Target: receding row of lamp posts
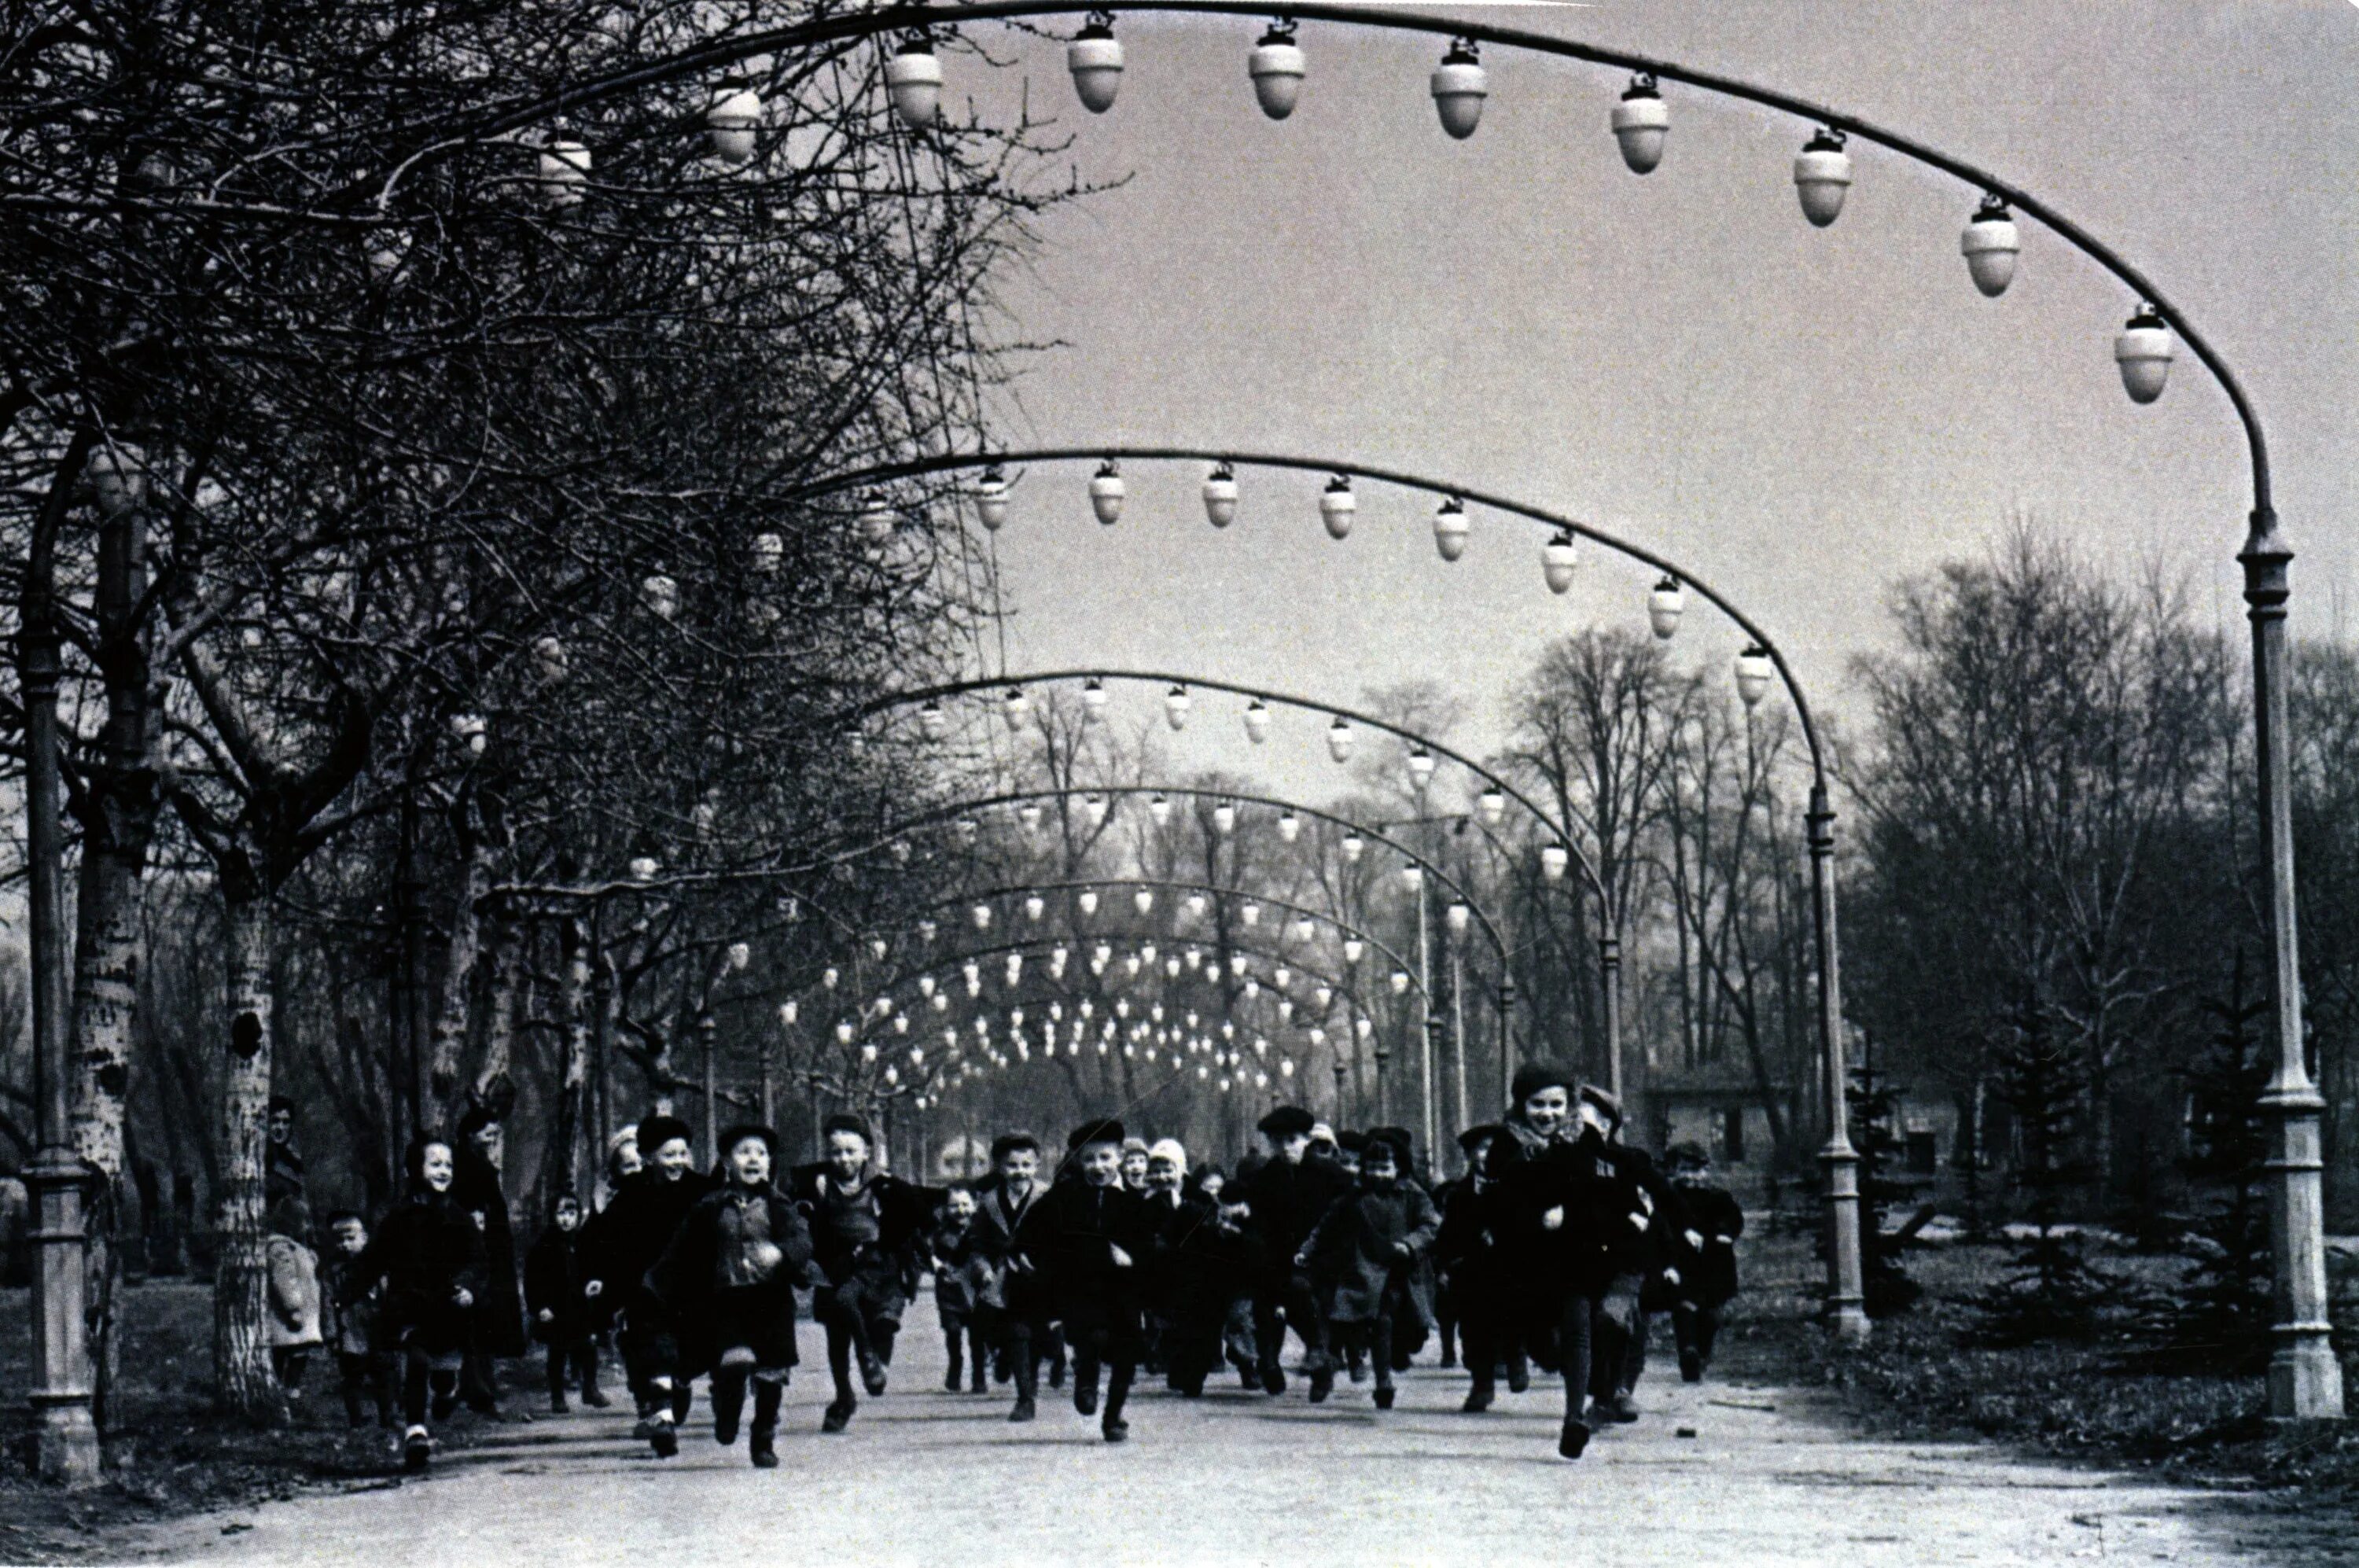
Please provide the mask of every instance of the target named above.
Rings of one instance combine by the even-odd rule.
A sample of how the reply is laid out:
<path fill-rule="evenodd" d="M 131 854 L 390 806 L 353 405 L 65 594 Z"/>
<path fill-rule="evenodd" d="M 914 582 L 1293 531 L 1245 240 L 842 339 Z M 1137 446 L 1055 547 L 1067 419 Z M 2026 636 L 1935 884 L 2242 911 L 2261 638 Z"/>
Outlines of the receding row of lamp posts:
<path fill-rule="evenodd" d="M 1808 223 L 1823 229 L 1839 218 L 1855 175 L 1843 132 L 1830 126 L 1815 131 L 1793 162 L 1791 179 Z M 884 64 L 886 90 L 898 117 L 912 130 L 929 133 L 940 123 L 944 71 L 930 37 L 921 31 L 908 34 Z M 1985 196 L 1962 230 L 1959 246 L 1976 290 L 1989 299 L 2005 294 L 2017 274 L 2021 234 L 2005 201 L 1995 193 Z M 1609 127 L 1629 171 L 1645 176 L 1661 165 L 1670 123 L 1669 107 L 1653 75 L 1636 75 L 1609 114 Z M 1281 17 L 1265 32 L 1249 55 L 1248 71 L 1257 101 L 1271 120 L 1285 120 L 1294 112 L 1309 70 L 1294 25 Z M 2142 303 L 2114 339 L 2114 355 L 2127 395 L 2140 405 L 2160 397 L 2176 351 L 2167 323 Z M 1459 38 L 1432 72 L 1428 84 L 1443 127 L 1454 140 L 1473 135 L 1491 89 L 1474 40 Z M 1111 13 L 1097 12 L 1067 45 L 1067 61 L 1080 101 L 1094 114 L 1112 110 L 1127 61 L 1123 44 L 1114 34 Z M 736 74 L 724 80 L 704 113 L 712 156 L 723 164 L 741 167 L 755 158 L 766 108 L 749 79 Z M 544 203 L 561 210 L 582 201 L 592 166 L 592 151 L 579 137 L 561 132 L 547 141 L 539 154 L 538 186 Z M 371 251 L 381 268 L 399 268 L 400 252 L 388 249 L 383 261 Z"/>

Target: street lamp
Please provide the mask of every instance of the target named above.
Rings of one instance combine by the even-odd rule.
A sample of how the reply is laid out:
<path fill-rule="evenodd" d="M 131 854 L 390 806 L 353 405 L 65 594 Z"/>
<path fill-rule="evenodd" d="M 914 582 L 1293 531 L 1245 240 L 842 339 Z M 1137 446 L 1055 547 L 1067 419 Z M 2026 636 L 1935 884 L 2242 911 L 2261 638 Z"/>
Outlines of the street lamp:
<path fill-rule="evenodd" d="M 1552 594 L 1561 595 L 1568 592 L 1574 580 L 1577 562 L 1577 549 L 1573 536 L 1568 531 L 1560 530 L 1543 548 L 1543 567 L 1545 583 Z"/>
<path fill-rule="evenodd" d="M 1746 648 L 1735 659 L 1734 677 L 1740 700 L 1747 710 L 1756 708 L 1765 698 L 1773 678 L 1774 667 L 1767 651 L 1757 643 Z"/>
<path fill-rule="evenodd" d="M 1451 138 L 1464 141 L 1477 129 L 1487 93 L 1487 75 L 1480 64 L 1477 48 L 1473 40 L 1460 38 L 1451 43 L 1442 60 L 1430 75 L 1430 87 L 1443 128 Z"/>
<path fill-rule="evenodd" d="M 1093 514 L 1103 526 L 1112 527 L 1120 519 L 1126 495 L 1126 487 L 1114 460 L 1107 459 L 1101 465 L 1089 483 L 1088 491 Z"/>
<path fill-rule="evenodd" d="M 1337 474 L 1329 481 L 1319 499 L 1319 507 L 1326 531 L 1333 539 L 1343 540 L 1351 532 L 1357 508 L 1357 501 L 1348 476 Z"/>
<path fill-rule="evenodd" d="M 2126 393 L 2134 402 L 2142 405 L 2154 403 L 2162 394 L 2174 351 L 2169 327 L 2151 306 L 2141 306 L 2115 339 L 2114 355 Z"/>
<path fill-rule="evenodd" d="M 886 63 L 886 80 L 892 103 L 905 124 L 912 130 L 922 132 L 933 128 L 939 121 L 943 72 L 929 38 L 921 31 L 909 33 Z"/>
<path fill-rule="evenodd" d="M 1852 160 L 1844 149 L 1844 133 L 1828 126 L 1816 133 L 1797 158 L 1792 177 L 1804 214 L 1812 225 L 1822 228 L 1831 225 L 1839 216 L 1853 179 Z"/>
<path fill-rule="evenodd" d="M 1647 604 L 1648 619 L 1654 635 L 1658 639 L 1668 640 L 1675 635 L 1684 612 L 1684 593 L 1676 576 L 1665 574 L 1650 593 Z"/>
<path fill-rule="evenodd" d="M 1212 471 L 1201 485 L 1202 500 L 1209 521 L 1215 528 L 1225 528 L 1234 520 L 1239 504 L 1240 493 L 1233 466 L 1223 462 Z"/>
<path fill-rule="evenodd" d="M 1114 105 L 1125 66 L 1124 48 L 1113 33 L 1111 13 L 1093 12 L 1084 26 L 1068 46 L 1067 61 L 1078 96 L 1085 108 L 1093 114 L 1103 114 Z"/>
<path fill-rule="evenodd" d="M 1658 168 L 1663 156 L 1669 123 L 1668 109 L 1661 97 L 1654 75 L 1640 72 L 1633 80 L 1611 113 L 1611 126 L 1626 167 L 1633 172 L 1643 176 Z"/>
<path fill-rule="evenodd" d="M 1084 684 L 1082 698 L 1085 723 L 1097 723 L 1103 720 L 1110 698 L 1102 681 L 1092 676 Z"/>
<path fill-rule="evenodd" d="M 725 81 L 705 115 L 711 145 L 715 157 L 727 163 L 739 166 L 750 161 L 756 152 L 756 134 L 762 114 L 762 101 L 744 78 L 734 77 Z"/>
<path fill-rule="evenodd" d="M 1296 26 L 1284 18 L 1272 22 L 1249 56 L 1249 72 L 1258 104 L 1269 118 L 1281 121 L 1288 117 L 1296 107 L 1308 64 L 1303 51 L 1295 42 Z"/>
<path fill-rule="evenodd" d="M 1170 688 L 1164 700 L 1165 711 L 1169 727 L 1175 732 L 1185 730 L 1192 703 L 1192 700 L 1184 686 L 1175 684 Z"/>
<path fill-rule="evenodd" d="M 1271 727 L 1272 718 L 1269 709 L 1260 698 L 1255 698 L 1249 703 L 1244 716 L 1245 728 L 1251 742 L 1256 746 L 1266 742 Z"/>
<path fill-rule="evenodd" d="M 1008 486 L 1003 472 L 997 464 L 986 466 L 974 487 L 973 496 L 979 519 L 987 530 L 995 533 L 1005 524 L 1008 510 Z"/>
<path fill-rule="evenodd" d="M 2005 293 L 2014 278 L 2021 246 L 2018 230 L 2003 199 L 1994 194 L 1986 197 L 1961 235 L 1961 252 L 1967 263 L 1971 278 L 1983 296 L 1995 299 Z"/>
<path fill-rule="evenodd" d="M 1421 797 L 1431 780 L 1437 766 L 1435 758 L 1424 746 L 1420 746 L 1413 749 L 1408 759 L 1408 767 L 1414 790 Z"/>
<path fill-rule="evenodd" d="M 1342 716 L 1336 716 L 1326 732 L 1326 745 L 1332 760 L 1339 764 L 1347 762 L 1353 749 L 1353 738 L 1350 725 Z"/>
<path fill-rule="evenodd" d="M 1444 561 L 1456 561 L 1464 555 L 1471 528 L 1463 503 L 1456 496 L 1445 498 L 1437 511 L 1432 525 L 1438 552 Z"/>

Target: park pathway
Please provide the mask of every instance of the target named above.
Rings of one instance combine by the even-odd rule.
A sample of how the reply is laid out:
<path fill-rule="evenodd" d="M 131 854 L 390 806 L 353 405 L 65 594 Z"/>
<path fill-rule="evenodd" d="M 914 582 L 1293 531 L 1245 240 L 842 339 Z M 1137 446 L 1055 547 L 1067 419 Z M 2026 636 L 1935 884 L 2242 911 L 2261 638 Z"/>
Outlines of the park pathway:
<path fill-rule="evenodd" d="M 1993 1447 L 1869 1442 L 1774 1390 L 1648 1379 L 1642 1423 L 1604 1432 L 1578 1465 L 1553 1456 L 1555 1393 L 1538 1387 L 1480 1419 L 1458 1414 L 1461 1376 L 1421 1367 L 1406 1379 L 1399 1409 L 1379 1417 L 1360 1388 L 1313 1409 L 1296 1388 L 1275 1401 L 1227 1386 L 1192 1404 L 1157 1391 L 1134 1402 L 1129 1444 L 1111 1447 L 1060 1397 L 1029 1427 L 1008 1425 L 1002 1397 L 944 1393 L 939 1339 L 929 1328 L 906 1335 L 891 1393 L 865 1403 L 848 1436 L 819 1436 L 824 1365 L 810 1335 L 780 1438 L 781 1469 L 763 1475 L 712 1443 L 701 1401 L 679 1458 L 657 1463 L 612 1413 L 544 1417 L 440 1462 L 428 1479 L 321 1494 L 165 1526 L 128 1545 L 150 1562 L 515 1567 L 534 1563 L 988 1564 L 1336 1563 L 1617 1564 L 1978 1564 L 2096 1562 L 2262 1564 L 2339 1560 L 2331 1533 L 2268 1515 L 2248 1499 L 2012 1457 Z"/>

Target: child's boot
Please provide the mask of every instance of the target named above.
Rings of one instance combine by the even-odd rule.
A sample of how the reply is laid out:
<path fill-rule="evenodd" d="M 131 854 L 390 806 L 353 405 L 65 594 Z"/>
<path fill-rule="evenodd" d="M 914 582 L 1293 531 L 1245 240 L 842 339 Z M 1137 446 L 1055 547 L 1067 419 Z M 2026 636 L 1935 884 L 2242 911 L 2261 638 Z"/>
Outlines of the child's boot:
<path fill-rule="evenodd" d="M 712 1377 L 711 1395 L 713 1410 L 713 1435 L 723 1447 L 733 1445 L 738 1435 L 747 1389 L 746 1382 L 755 1360 L 749 1348 L 739 1346 L 725 1351 Z"/>
<path fill-rule="evenodd" d="M 756 1468 L 776 1468 L 778 1463 L 775 1451 L 774 1441 L 783 1399 L 783 1385 L 766 1377 L 757 1377 L 753 1383 L 753 1413 L 750 1437 L 751 1463 Z"/>

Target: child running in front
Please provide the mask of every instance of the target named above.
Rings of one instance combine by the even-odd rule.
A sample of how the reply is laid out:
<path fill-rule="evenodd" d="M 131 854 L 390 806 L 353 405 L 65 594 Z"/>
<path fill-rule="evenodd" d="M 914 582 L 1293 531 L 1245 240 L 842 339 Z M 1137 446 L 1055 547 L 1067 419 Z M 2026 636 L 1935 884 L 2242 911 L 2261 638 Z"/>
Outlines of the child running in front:
<path fill-rule="evenodd" d="M 1078 1127 L 1068 1138 L 1069 1153 L 1079 1163 L 1080 1180 L 1058 1181 L 1032 1208 L 1020 1226 L 1016 1245 L 1046 1280 L 1050 1315 L 1060 1323 L 1073 1356 L 1072 1389 L 1075 1408 L 1084 1418 L 1100 1412 L 1100 1367 L 1106 1368 L 1102 1434 L 1107 1443 L 1125 1442 L 1129 1430 L 1124 1412 L 1141 1352 L 1141 1265 L 1152 1247 L 1155 1234 L 1142 1197 L 1123 1185 L 1124 1130 L 1120 1122 L 1109 1119 Z"/>

